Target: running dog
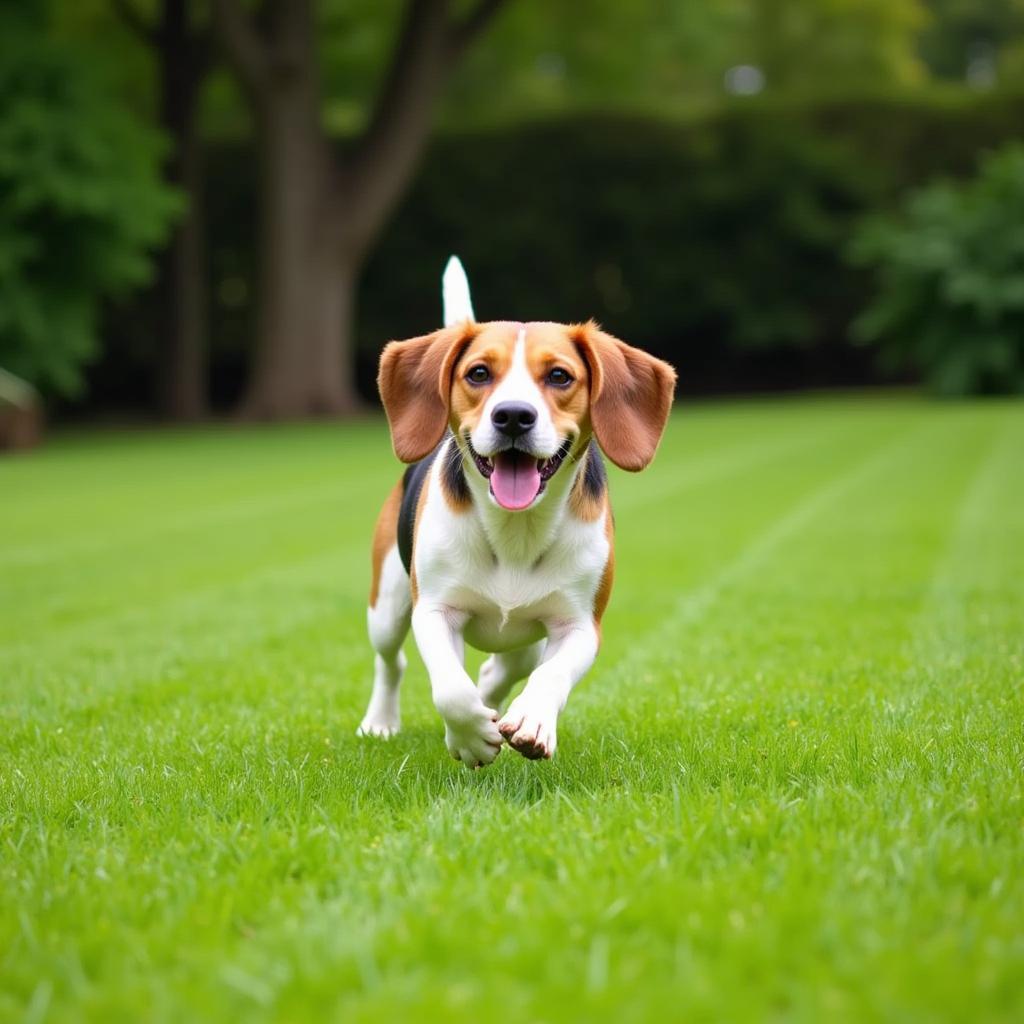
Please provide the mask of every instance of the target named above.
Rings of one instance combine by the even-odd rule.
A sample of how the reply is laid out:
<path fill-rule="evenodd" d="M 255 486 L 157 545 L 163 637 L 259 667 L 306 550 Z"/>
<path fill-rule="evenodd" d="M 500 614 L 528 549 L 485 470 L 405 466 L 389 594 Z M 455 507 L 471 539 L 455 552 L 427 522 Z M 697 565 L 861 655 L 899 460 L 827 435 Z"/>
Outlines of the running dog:
<path fill-rule="evenodd" d="M 368 628 L 376 658 L 373 691 L 358 734 L 388 738 L 400 729 L 399 690 L 406 660 L 401 648 L 411 623 L 452 756 L 474 769 L 493 762 L 505 742 L 529 759 L 550 758 L 556 750 L 558 718 L 574 686 L 594 662 L 614 573 L 613 520 L 602 453 L 622 470 L 641 471 L 654 459 L 672 404 L 677 374 L 670 365 L 603 332 L 594 322 L 571 325 L 543 322 L 476 322 L 463 265 L 453 256 L 443 276 L 444 327 L 427 336 L 388 344 L 381 355 L 378 382 L 397 458 L 410 465 L 385 502 L 374 530 Z M 475 685 L 463 666 L 464 642 L 489 653 Z M 500 710 L 514 685 L 524 678 L 528 683 L 502 714 Z"/>

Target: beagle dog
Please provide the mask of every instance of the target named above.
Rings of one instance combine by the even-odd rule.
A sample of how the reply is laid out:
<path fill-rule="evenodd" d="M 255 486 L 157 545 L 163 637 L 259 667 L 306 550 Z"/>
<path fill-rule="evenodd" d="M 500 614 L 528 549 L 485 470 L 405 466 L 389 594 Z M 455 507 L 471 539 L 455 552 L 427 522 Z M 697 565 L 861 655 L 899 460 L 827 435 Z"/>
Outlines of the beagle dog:
<path fill-rule="evenodd" d="M 558 717 L 574 687 L 594 661 L 613 579 L 613 522 L 602 452 L 621 469 L 638 472 L 652 461 L 672 405 L 676 376 L 672 366 L 603 332 L 594 324 L 476 322 L 462 265 L 453 256 L 443 276 L 444 328 L 422 337 L 388 344 L 381 355 L 378 383 L 397 457 L 410 465 L 385 502 L 374 530 L 368 628 L 376 658 L 372 695 L 358 734 L 388 738 L 399 730 L 399 688 L 406 662 L 401 648 L 411 623 L 452 756 L 473 768 L 492 763 L 505 742 L 528 758 L 550 758 L 556 750 Z M 489 654 L 475 684 L 463 666 L 464 641 Z M 515 683 L 526 678 L 526 686 L 502 714 L 500 710 Z"/>

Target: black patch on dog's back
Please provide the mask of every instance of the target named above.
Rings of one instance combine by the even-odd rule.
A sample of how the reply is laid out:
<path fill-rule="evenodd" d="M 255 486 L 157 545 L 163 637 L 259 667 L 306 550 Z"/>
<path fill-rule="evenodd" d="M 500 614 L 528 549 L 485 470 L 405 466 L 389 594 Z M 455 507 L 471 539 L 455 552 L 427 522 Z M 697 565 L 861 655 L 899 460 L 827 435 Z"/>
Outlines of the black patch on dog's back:
<path fill-rule="evenodd" d="M 453 442 L 447 447 L 442 468 L 443 484 L 449 495 L 458 504 L 468 504 L 471 499 L 469 488 L 464 472 L 462 452 L 457 444 Z"/>
<path fill-rule="evenodd" d="M 397 541 L 401 560 L 407 572 L 411 574 L 411 564 L 416 512 L 421 491 L 431 467 L 445 441 L 442 441 L 427 457 L 409 466 L 403 476 L 403 491 L 397 525 Z"/>
<path fill-rule="evenodd" d="M 604 494 L 607 486 L 607 475 L 602 456 L 596 442 L 591 440 L 588 447 L 581 483 L 582 492 L 586 497 L 597 500 Z"/>

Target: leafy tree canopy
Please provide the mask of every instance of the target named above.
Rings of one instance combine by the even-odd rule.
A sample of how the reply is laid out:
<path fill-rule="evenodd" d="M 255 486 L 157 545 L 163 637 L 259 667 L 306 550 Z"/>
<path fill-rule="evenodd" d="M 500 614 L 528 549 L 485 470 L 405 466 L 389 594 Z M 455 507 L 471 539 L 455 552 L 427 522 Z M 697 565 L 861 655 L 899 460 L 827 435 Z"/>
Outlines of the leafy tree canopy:
<path fill-rule="evenodd" d="M 1024 391 L 1024 146 L 1012 144 L 985 159 L 976 178 L 967 184 L 935 183 L 916 192 L 907 201 L 901 217 L 876 217 L 867 222 L 852 247 L 852 258 L 877 269 L 877 292 L 855 327 L 861 340 L 877 345 L 886 365 L 896 368 L 908 367 L 922 374 L 934 392 L 950 395 Z"/>
<path fill-rule="evenodd" d="M 1019 83 L 1024 80 L 1024 0 L 926 0 L 928 19 L 921 36 L 920 49 L 923 58 L 937 77 L 959 81 L 973 80 L 975 85 Z"/>
<path fill-rule="evenodd" d="M 494 122 L 527 114 L 593 109 L 688 110 L 722 100 L 726 71 L 737 65 L 755 65 L 764 74 L 764 88 L 772 93 L 802 91 L 814 95 L 910 86 L 928 79 L 933 63 L 940 73 L 953 66 L 975 19 L 981 19 L 1008 55 L 1024 27 L 1012 12 L 1024 5 L 1024 0 L 709 0 L 681 4 L 666 0 L 590 0 L 587 5 L 511 0 L 454 75 L 440 116 L 448 124 Z M 396 32 L 404 0 L 319 0 L 321 66 L 327 101 L 325 114 L 331 126 L 344 133 L 362 124 Z M 145 61 L 127 33 L 113 10 L 113 0 L 83 0 L 61 6 L 59 21 L 64 35 L 83 38 L 107 52 L 127 94 L 137 101 L 153 94 Z M 228 73 L 211 76 L 204 111 L 207 130 L 216 136 L 248 131 L 248 116 Z M 157 0 L 126 0 L 147 20 L 155 15 Z M 209 5 L 198 0 L 193 7 L 197 23 L 206 24 Z"/>
<path fill-rule="evenodd" d="M 162 240 L 177 201 L 159 182 L 160 138 L 133 118 L 103 84 L 102 76 L 86 54 L 48 36 L 45 7 L 26 3 L 15 11 L 0 13 L 0 364 L 48 391 L 71 394 L 81 386 L 80 366 L 98 349 L 97 324 L 101 301 L 145 280 L 150 270 L 149 251 Z"/>

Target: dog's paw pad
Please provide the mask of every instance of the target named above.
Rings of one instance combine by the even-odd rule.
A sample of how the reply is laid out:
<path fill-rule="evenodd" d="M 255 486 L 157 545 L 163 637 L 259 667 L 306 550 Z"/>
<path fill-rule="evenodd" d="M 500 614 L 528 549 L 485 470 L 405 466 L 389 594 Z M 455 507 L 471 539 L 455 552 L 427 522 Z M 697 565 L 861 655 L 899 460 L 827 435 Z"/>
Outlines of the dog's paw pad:
<path fill-rule="evenodd" d="M 518 710 L 514 703 L 505 717 L 498 723 L 499 731 L 511 747 L 528 759 L 549 759 L 553 756 L 556 746 L 556 730 L 553 717 L 537 714 L 527 710 Z"/>
<path fill-rule="evenodd" d="M 545 739 L 527 736 L 521 737 L 516 734 L 509 742 L 510 746 L 528 759 L 534 760 L 551 758 L 554 752 L 554 746 Z"/>

